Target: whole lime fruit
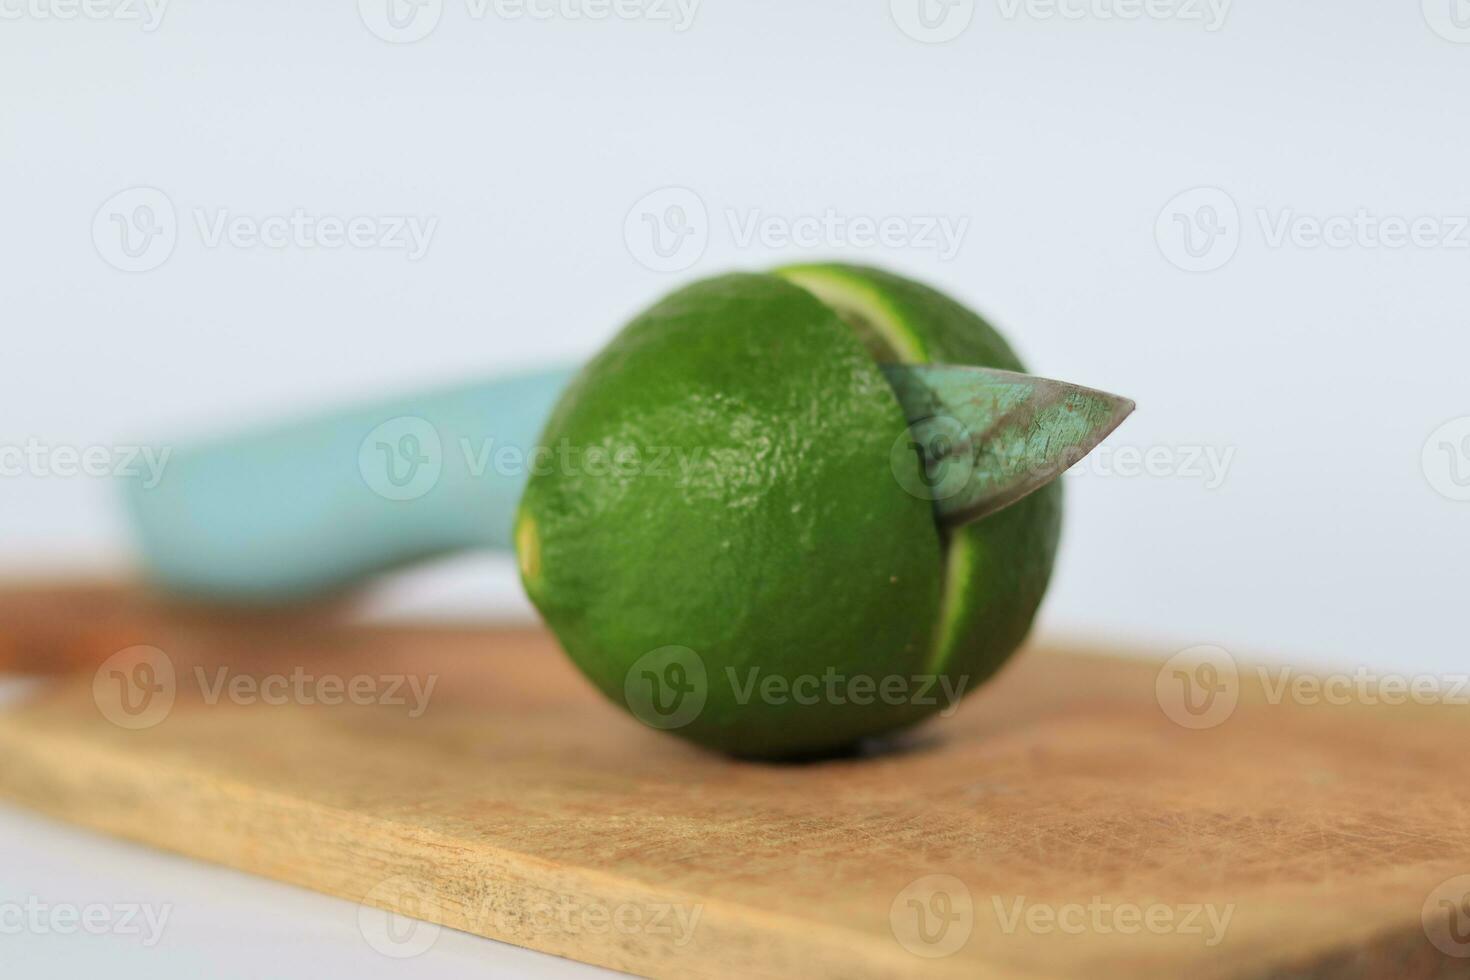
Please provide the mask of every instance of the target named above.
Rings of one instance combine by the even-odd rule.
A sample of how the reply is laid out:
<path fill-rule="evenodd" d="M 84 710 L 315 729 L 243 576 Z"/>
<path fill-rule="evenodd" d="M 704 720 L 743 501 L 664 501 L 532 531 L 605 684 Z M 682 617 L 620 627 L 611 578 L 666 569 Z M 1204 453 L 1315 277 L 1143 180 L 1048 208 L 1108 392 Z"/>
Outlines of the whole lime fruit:
<path fill-rule="evenodd" d="M 991 675 L 1024 638 L 1050 577 L 1060 521 L 1060 489 L 1056 482 L 987 518 L 951 531 L 939 528 L 931 501 L 907 492 L 891 469 L 891 448 L 907 429 L 904 413 L 877 364 L 939 362 L 1024 370 L 1002 338 L 979 316 L 931 288 L 876 269 L 831 263 L 712 278 L 677 291 L 628 324 L 582 371 L 563 395 L 542 436 L 544 465 L 535 467 L 517 514 L 516 545 L 524 587 L 573 660 L 604 694 L 649 724 L 740 757 L 775 758 L 821 754 L 894 730 L 946 709 Z"/>

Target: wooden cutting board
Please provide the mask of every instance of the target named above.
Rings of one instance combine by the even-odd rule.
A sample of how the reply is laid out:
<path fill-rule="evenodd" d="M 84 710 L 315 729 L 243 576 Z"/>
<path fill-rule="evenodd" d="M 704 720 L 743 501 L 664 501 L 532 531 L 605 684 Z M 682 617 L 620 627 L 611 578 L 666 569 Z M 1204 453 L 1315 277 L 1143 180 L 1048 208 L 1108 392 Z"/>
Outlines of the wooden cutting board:
<path fill-rule="evenodd" d="M 1199 696 L 1181 716 L 1183 675 L 1150 661 L 1032 648 L 958 711 L 880 753 L 796 766 L 727 761 L 644 727 L 603 702 L 538 630 L 347 627 L 312 613 L 255 618 L 170 607 L 122 589 L 0 593 L 0 650 L 13 665 L 72 664 L 27 702 L 0 715 L 0 792 L 67 821 L 482 935 L 610 967 L 650 975 L 834 977 L 1467 977 L 1470 951 L 1470 814 L 1470 718 L 1463 707 L 1273 703 L 1254 668 L 1242 665 L 1233 691 L 1215 674 L 1185 671 L 1235 706 L 1229 714 Z M 263 703 L 282 686 L 328 700 L 358 677 L 357 699 L 390 702 L 394 677 L 402 704 Z M 369 941 L 405 955 L 428 935 L 400 924 Z M 426 710 L 416 714 L 412 682 L 423 692 L 434 679 Z M 222 675 L 237 693 L 208 700 Z"/>

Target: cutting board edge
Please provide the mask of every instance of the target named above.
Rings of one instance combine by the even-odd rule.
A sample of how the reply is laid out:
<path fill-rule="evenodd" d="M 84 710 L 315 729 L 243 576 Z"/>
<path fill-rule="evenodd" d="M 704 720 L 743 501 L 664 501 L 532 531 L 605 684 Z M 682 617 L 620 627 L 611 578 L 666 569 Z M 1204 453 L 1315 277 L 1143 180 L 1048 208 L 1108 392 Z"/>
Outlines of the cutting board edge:
<path fill-rule="evenodd" d="M 464 914 L 465 902 L 442 901 L 432 916 L 417 915 L 403 903 L 373 900 L 370 893 L 384 880 L 409 879 L 415 901 L 440 890 L 406 866 L 384 876 L 347 874 L 339 881 L 298 871 L 303 862 L 319 868 L 332 864 L 356 870 L 365 856 L 347 849 L 348 835 L 325 832 L 333 824 L 353 823 L 364 836 L 382 838 L 385 849 L 408 866 L 419 860 L 426 868 L 442 860 L 444 848 L 463 850 L 467 868 L 484 869 L 503 861 L 500 872 L 520 889 L 520 902 L 502 895 L 500 904 L 530 908 L 548 866 L 546 861 L 499 847 L 474 852 L 460 840 L 406 825 L 247 786 L 173 762 L 140 764 L 136 756 L 102 750 L 93 741 L 45 733 L 0 713 L 0 751 L 10 762 L 0 773 L 0 797 L 68 823 L 164 851 L 202 860 L 361 904 L 369 904 L 460 931 L 562 957 L 639 975 L 691 975 L 703 977 L 792 976 L 845 978 L 974 976 L 975 959 L 921 960 L 857 930 L 837 930 L 824 923 L 790 920 L 738 902 L 699 898 L 700 927 L 716 926 L 716 942 L 705 935 L 686 952 L 667 943 L 653 942 L 643 956 L 608 955 L 617 943 L 579 940 L 576 933 L 540 940 L 495 926 L 494 916 Z M 690 903 L 690 895 L 593 868 L 563 867 L 555 869 L 562 883 L 560 892 L 585 906 L 611 908 L 631 904 L 628 896 L 642 894 L 647 905 Z M 138 784 L 163 780 L 170 782 L 169 799 L 190 802 L 198 811 L 173 810 L 180 817 L 172 824 L 162 823 L 154 809 L 141 809 L 129 820 L 127 801 L 138 796 Z M 289 841 L 268 818 L 273 804 L 293 811 L 292 831 L 299 835 L 303 821 L 314 832 L 271 855 L 242 853 L 236 845 L 240 839 Z M 238 827 L 244 814 L 254 827 L 231 838 L 196 835 L 211 812 L 228 813 Z M 1043 975 L 1001 968 L 986 962 L 985 975 L 1003 980 L 1044 980 Z M 66 752 L 67 769 L 45 765 L 45 755 Z M 467 873 L 446 882 L 465 887 L 485 880 Z"/>

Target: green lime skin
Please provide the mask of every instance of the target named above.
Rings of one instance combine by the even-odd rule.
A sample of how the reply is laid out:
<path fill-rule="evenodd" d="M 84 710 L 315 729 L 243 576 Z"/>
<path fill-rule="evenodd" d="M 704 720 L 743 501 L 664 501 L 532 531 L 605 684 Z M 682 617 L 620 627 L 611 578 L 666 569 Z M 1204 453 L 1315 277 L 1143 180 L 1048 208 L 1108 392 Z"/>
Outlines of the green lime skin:
<path fill-rule="evenodd" d="M 945 534 L 946 566 L 942 619 L 930 669 L 946 673 L 954 684 L 966 678 L 968 692 L 991 677 L 1026 638 L 1051 577 L 1060 536 L 1063 492 L 1061 481 L 1054 481 L 1003 510 Z M 811 290 L 866 336 L 877 336 L 880 347 L 869 341 L 875 357 L 883 362 L 963 364 L 1021 372 L 1028 370 L 997 330 L 975 312 L 933 288 L 876 268 L 839 264 L 788 266 L 777 273 Z"/>
<path fill-rule="evenodd" d="M 1025 636 L 1050 575 L 1061 511 L 1055 484 L 982 521 L 948 533 L 937 527 L 932 502 L 907 493 L 891 469 L 890 452 L 908 424 L 877 363 L 937 361 L 1022 369 L 1004 341 L 976 315 L 929 288 L 871 268 L 824 264 L 718 277 L 682 288 L 631 322 L 586 367 L 563 395 L 542 436 L 549 463 L 533 472 L 520 506 L 515 533 L 521 576 L 530 597 L 575 663 L 604 694 L 646 723 L 735 756 L 765 759 L 808 757 L 843 750 L 864 737 L 887 734 L 947 708 L 993 673 Z"/>

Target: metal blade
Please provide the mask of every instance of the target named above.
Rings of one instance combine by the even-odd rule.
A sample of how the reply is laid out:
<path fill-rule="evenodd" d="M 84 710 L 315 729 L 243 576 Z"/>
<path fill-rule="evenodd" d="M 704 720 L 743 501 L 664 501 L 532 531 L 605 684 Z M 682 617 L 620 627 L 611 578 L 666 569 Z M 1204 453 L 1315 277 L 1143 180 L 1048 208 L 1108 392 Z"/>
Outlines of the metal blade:
<path fill-rule="evenodd" d="M 911 425 L 894 444 L 891 459 L 895 475 L 908 491 L 933 501 L 940 523 L 956 528 L 996 512 L 1050 482 L 1092 450 L 1135 409 L 1132 400 L 1076 385 L 997 369 L 953 365 L 887 364 L 881 366 Z"/>

